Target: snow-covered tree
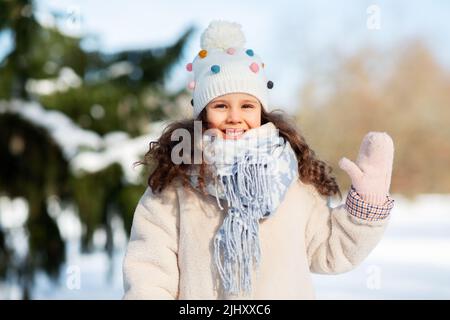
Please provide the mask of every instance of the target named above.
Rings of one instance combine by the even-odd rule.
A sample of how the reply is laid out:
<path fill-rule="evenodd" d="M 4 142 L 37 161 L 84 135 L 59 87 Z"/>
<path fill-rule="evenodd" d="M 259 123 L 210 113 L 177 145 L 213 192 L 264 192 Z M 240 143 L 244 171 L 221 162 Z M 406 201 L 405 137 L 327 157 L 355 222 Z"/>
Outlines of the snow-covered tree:
<path fill-rule="evenodd" d="M 106 250 L 111 253 L 113 249 L 111 220 L 114 214 L 123 219 L 126 231 L 129 232 L 134 208 L 145 187 L 146 180 L 143 174 L 131 178 L 127 171 L 133 160 L 137 161 L 152 138 L 151 132 L 160 128 L 156 125 L 148 125 L 165 119 L 178 109 L 173 107 L 186 91 L 169 94 L 164 90 L 164 81 L 168 72 L 180 57 L 183 47 L 193 30 L 189 29 L 172 45 L 167 47 L 124 51 L 111 54 L 85 50 L 81 45 L 83 38 L 70 36 L 58 30 L 57 21 L 65 16 L 55 12 L 55 25 L 43 25 L 36 19 L 33 0 L 0 1 L 0 33 L 11 34 L 12 48 L 0 62 L 0 196 L 25 198 L 28 204 L 28 217 L 24 225 L 27 232 L 28 251 L 25 257 L 20 257 L 8 240 L 9 230 L 0 224 L 0 279 L 17 278 L 23 289 L 23 298 L 29 298 L 36 272 L 42 270 L 57 280 L 65 255 L 65 245 L 57 224 L 49 212 L 49 197 L 56 197 L 62 205 L 74 205 L 83 225 L 82 247 L 85 252 L 91 249 L 94 230 L 102 228 L 107 232 Z M 122 160 L 126 151 L 134 156 Z M 120 139 L 120 146 L 110 142 Z M 122 152 L 113 151 L 121 147 Z"/>

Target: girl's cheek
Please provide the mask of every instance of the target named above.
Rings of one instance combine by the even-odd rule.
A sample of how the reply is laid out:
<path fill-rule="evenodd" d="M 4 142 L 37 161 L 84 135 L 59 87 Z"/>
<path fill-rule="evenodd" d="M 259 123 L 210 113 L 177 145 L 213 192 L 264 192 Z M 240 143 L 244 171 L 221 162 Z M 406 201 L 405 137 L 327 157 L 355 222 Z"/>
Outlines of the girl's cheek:
<path fill-rule="evenodd" d="M 256 128 L 261 126 L 261 122 L 260 118 L 256 117 L 251 123 L 251 128 Z"/>

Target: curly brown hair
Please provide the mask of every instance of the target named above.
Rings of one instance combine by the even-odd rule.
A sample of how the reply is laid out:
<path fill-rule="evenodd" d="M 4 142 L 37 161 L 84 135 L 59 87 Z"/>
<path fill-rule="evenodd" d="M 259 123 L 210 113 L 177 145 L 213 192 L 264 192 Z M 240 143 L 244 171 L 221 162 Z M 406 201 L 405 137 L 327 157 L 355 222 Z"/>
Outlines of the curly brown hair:
<path fill-rule="evenodd" d="M 189 186 L 189 176 L 188 169 L 197 164 L 190 164 L 186 163 L 174 164 L 171 158 L 172 149 L 180 142 L 171 140 L 173 132 L 178 129 L 183 129 L 187 130 L 192 138 L 191 145 L 194 145 L 194 120 L 202 120 L 202 130 L 205 131 L 208 127 L 208 123 L 206 119 L 206 107 L 200 114 L 197 119 L 191 119 L 172 122 L 163 130 L 162 134 L 158 140 L 150 142 L 149 146 L 149 150 L 145 155 L 143 160 L 135 163 L 149 166 L 150 170 L 150 174 L 148 180 L 148 186 L 156 193 L 160 192 L 170 184 L 175 177 L 180 177 L 184 186 Z M 268 113 L 261 107 L 261 125 L 271 121 L 279 131 L 279 133 L 284 139 L 290 143 L 298 159 L 298 163 L 299 179 L 306 184 L 312 184 L 322 196 L 335 196 L 337 193 L 342 200 L 341 192 L 334 176 L 331 175 L 332 169 L 327 163 L 316 158 L 315 152 L 309 147 L 304 138 L 296 129 L 294 124 L 286 117 L 284 112 L 279 109 Z M 198 180 L 200 189 L 205 195 L 205 174 L 207 174 L 206 164 L 203 160 L 199 167 L 199 175 Z M 190 156 L 192 160 L 194 156 L 193 149 Z"/>

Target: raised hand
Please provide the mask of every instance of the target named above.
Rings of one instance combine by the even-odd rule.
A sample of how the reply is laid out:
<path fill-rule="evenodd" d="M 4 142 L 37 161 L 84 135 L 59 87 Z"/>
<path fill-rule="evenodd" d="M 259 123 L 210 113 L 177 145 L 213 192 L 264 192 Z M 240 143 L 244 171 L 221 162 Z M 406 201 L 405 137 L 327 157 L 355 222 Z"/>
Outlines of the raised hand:
<path fill-rule="evenodd" d="M 389 191 L 391 180 L 394 151 L 393 139 L 385 132 L 369 132 L 362 141 L 356 163 L 344 157 L 339 162 L 340 168 L 347 172 L 351 179 L 353 186 L 361 197 L 370 204 L 385 204 Z"/>

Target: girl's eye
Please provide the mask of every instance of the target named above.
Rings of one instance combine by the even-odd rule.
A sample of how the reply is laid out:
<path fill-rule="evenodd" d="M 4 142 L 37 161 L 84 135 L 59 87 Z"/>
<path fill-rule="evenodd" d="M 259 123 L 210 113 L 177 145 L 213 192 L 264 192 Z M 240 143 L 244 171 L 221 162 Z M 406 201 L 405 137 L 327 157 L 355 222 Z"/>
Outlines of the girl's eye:
<path fill-rule="evenodd" d="M 245 108 L 253 108 L 254 106 L 250 104 L 246 104 L 241 107 Z"/>
<path fill-rule="evenodd" d="M 222 108 L 227 107 L 223 104 L 218 104 L 213 107 L 215 108 Z"/>

